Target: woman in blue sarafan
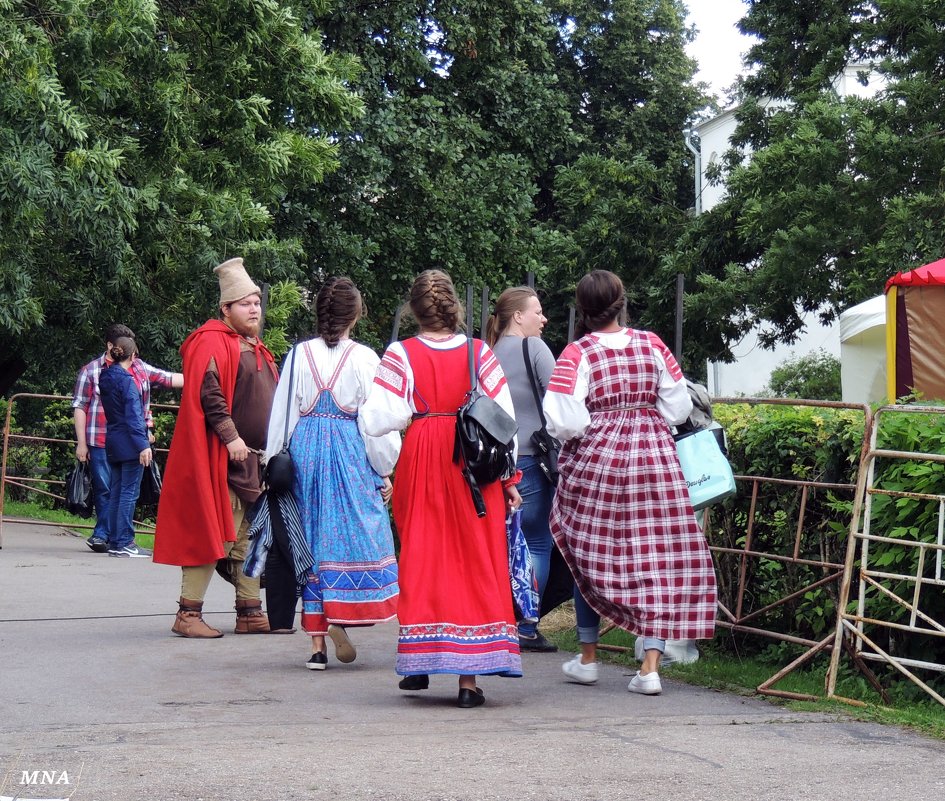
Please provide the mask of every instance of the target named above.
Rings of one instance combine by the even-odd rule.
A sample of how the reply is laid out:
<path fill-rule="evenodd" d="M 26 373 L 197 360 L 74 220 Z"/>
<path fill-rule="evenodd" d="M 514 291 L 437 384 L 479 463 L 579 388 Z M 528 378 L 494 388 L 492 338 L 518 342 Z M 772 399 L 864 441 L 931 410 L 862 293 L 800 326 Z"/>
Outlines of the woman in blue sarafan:
<path fill-rule="evenodd" d="M 393 539 L 386 505 L 391 495 L 390 475 L 400 452 L 400 435 L 395 433 L 375 438 L 364 433 L 358 413 L 372 389 L 379 358 L 371 349 L 350 339 L 350 333 L 364 312 L 361 296 L 351 279 L 336 276 L 327 280 L 317 295 L 316 306 L 318 337 L 296 345 L 286 358 L 272 408 L 268 432 L 267 460 L 281 449 L 288 415 L 289 448 L 295 471 L 293 490 L 304 533 L 315 563 L 303 586 L 302 628 L 312 637 L 312 654 L 306 666 L 314 671 L 327 668 L 326 635 L 332 639 L 339 662 L 352 662 L 357 653 L 345 629 L 345 625 L 368 625 L 392 620 L 396 615 L 399 590 Z"/>

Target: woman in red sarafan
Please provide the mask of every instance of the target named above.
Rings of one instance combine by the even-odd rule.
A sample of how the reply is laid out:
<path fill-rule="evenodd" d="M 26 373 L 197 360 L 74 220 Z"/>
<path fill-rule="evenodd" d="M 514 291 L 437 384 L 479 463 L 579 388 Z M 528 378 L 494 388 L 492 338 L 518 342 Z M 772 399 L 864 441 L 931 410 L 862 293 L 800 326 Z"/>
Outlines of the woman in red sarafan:
<path fill-rule="evenodd" d="M 709 638 L 714 634 L 716 583 L 710 551 L 695 518 L 670 429 L 688 418 L 693 406 L 681 371 L 671 352 L 654 333 L 625 327 L 621 322 L 626 306 L 623 284 L 615 274 L 599 270 L 588 274 L 578 283 L 576 301 L 585 335 L 566 347 L 557 361 L 543 403 L 550 433 L 564 443 L 559 462 L 559 482 L 551 513 L 551 532 L 575 578 L 575 603 L 581 653 L 562 667 L 571 680 L 590 685 L 598 679 L 596 653 L 600 615 L 644 638 L 645 659 L 628 686 L 629 691 L 656 696 L 662 689 L 658 673 L 659 661 L 667 639 Z"/>
<path fill-rule="evenodd" d="M 393 482 L 393 514 L 401 545 L 399 565 L 400 596 L 398 614 L 400 622 L 396 669 L 404 677 L 398 686 L 407 691 L 427 689 L 430 674 L 459 674 L 458 706 L 465 708 L 480 706 L 485 698 L 476 685 L 476 675 L 521 676 L 521 659 L 511 593 L 505 523 L 507 508 L 521 503 L 512 477 L 481 487 L 487 514 L 477 517 L 468 485 L 453 457 L 457 413 L 470 388 L 467 337 L 457 332 L 463 313 L 449 275 L 430 269 L 416 278 L 410 294 L 410 308 L 420 327 L 420 335 L 391 345 L 383 356 L 375 378 L 375 386 L 361 412 L 366 432 L 374 436 L 408 427 Z M 491 350 L 481 340 L 472 340 L 480 388 L 512 416 L 515 412 L 502 369 Z"/>

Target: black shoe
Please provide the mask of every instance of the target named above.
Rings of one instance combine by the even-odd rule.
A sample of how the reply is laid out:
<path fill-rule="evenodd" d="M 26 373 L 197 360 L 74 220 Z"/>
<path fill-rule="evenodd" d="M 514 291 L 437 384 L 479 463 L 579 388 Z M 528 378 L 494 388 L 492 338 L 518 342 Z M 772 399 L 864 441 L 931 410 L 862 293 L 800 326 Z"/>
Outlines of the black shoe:
<path fill-rule="evenodd" d="M 311 670 L 323 670 L 327 669 L 327 653 L 323 652 L 312 653 L 311 658 L 306 663 L 306 667 Z"/>
<path fill-rule="evenodd" d="M 485 702 L 484 694 L 480 688 L 473 690 L 465 688 L 460 688 L 458 695 L 458 700 L 457 704 L 459 708 L 474 708 L 483 705 Z"/>
<path fill-rule="evenodd" d="M 104 553 L 108 552 L 108 544 L 106 540 L 94 536 L 87 539 L 86 543 L 93 552 L 100 553 Z"/>
<path fill-rule="evenodd" d="M 399 681 L 398 686 L 401 690 L 408 691 L 414 691 L 425 690 L 429 688 L 429 676 L 425 674 L 414 675 L 406 676 Z"/>
<path fill-rule="evenodd" d="M 536 636 L 530 637 L 519 635 L 520 650 L 531 652 L 544 652 L 549 653 L 558 651 L 557 646 L 546 639 L 540 632 L 536 632 Z"/>

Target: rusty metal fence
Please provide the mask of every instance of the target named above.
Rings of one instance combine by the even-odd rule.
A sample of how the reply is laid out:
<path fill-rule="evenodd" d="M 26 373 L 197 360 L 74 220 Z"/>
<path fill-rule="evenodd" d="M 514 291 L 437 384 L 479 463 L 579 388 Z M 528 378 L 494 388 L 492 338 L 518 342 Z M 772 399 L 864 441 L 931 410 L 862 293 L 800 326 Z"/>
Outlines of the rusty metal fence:
<path fill-rule="evenodd" d="M 862 436 L 848 461 L 859 464 L 856 484 L 810 478 L 788 478 L 745 474 L 736 476 L 739 502 L 735 512 L 706 513 L 705 528 L 716 565 L 720 590 L 717 626 L 727 631 L 802 646 L 803 653 L 756 688 L 760 694 L 813 701 L 816 696 L 778 690 L 773 685 L 820 654 L 831 655 L 825 690 L 828 697 L 856 703 L 835 694 L 842 652 L 846 654 L 885 701 L 889 698 L 867 663 L 889 664 L 945 706 L 945 699 L 914 674 L 913 668 L 945 673 L 945 664 L 916 657 L 893 638 L 876 632 L 893 632 L 900 637 L 945 639 L 945 614 L 930 614 L 923 606 L 923 599 L 945 596 L 945 453 L 888 451 L 876 448 L 882 421 L 894 415 L 917 414 L 940 416 L 945 433 L 945 407 L 887 406 L 874 413 L 865 405 L 786 399 L 754 398 L 719 398 L 712 401 L 716 407 L 729 405 L 810 407 L 827 411 L 848 410 L 862 419 Z M 14 409 L 21 400 L 68 401 L 67 396 L 20 394 L 11 396 L 4 423 L 0 472 L 0 548 L 2 544 L 4 501 L 9 487 L 63 501 L 64 477 L 10 473 L 8 458 L 12 446 L 73 449 L 76 440 L 11 429 Z M 876 531 L 873 512 L 878 498 L 907 499 L 934 505 L 934 532 Z M 883 488 L 876 465 L 883 460 L 941 465 L 942 493 Z M 799 635 L 784 624 L 786 609 L 813 595 L 833 601 L 834 611 L 822 639 Z M 809 525 L 811 503 L 827 493 L 852 503 L 844 536 L 832 536 Z M 762 507 L 770 510 L 772 494 L 780 498 L 776 512 L 780 528 L 794 531 L 789 543 L 781 536 L 780 547 L 772 548 L 762 532 L 765 525 Z M 755 575 L 771 570 L 791 574 L 777 597 L 758 598 L 753 588 Z M 914 551 L 914 558 L 907 559 L 909 570 L 889 568 L 884 555 L 887 546 Z M 153 527 L 135 521 L 138 533 L 153 533 Z M 151 404 L 153 409 L 176 412 L 176 405 Z M 623 652 L 626 647 L 600 642 L 600 648 Z M 93 523 L 69 523 L 69 528 L 93 529 Z M 873 611 L 881 600 L 887 602 L 883 612 Z M 856 581 L 855 611 L 850 609 Z M 891 615 L 890 606 L 902 613 Z"/>
<path fill-rule="evenodd" d="M 46 474 L 39 466 L 41 453 L 48 459 L 48 449 L 56 449 L 61 456 L 65 451 L 74 452 L 76 439 L 49 436 L 37 431 L 12 430 L 17 405 L 28 401 L 48 404 L 71 401 L 71 397 L 67 396 L 26 393 L 18 393 L 9 399 L 3 427 L 2 450 L 0 454 L 0 549 L 3 544 L 3 525 L 5 519 L 15 519 L 5 515 L 4 508 L 9 489 L 14 488 L 31 497 L 41 497 L 50 499 L 58 505 L 64 503 L 65 475 Z M 28 448 L 26 457 L 33 456 L 32 464 L 12 471 L 9 458 L 16 448 Z M 31 520 L 31 524 L 82 530 L 94 529 L 94 521 L 62 523 Z M 154 527 L 142 521 L 135 520 L 135 532 L 142 534 L 154 534 Z M 176 413 L 178 406 L 151 403 L 152 411 L 166 411 Z M 166 454 L 168 450 L 155 447 L 155 454 Z M 62 463 L 64 459 L 54 460 Z"/>
<path fill-rule="evenodd" d="M 931 644 L 939 645 L 945 637 L 945 578 L 943 574 L 943 553 L 945 549 L 945 453 L 931 451 L 930 444 L 941 446 L 941 436 L 945 429 L 945 406 L 885 406 L 876 411 L 869 449 L 861 464 L 848 542 L 831 660 L 827 678 L 827 696 L 835 699 L 842 644 L 859 660 L 887 664 L 918 686 L 941 705 L 945 705 L 945 698 L 917 676 L 913 669 L 945 673 L 945 665 L 927 656 Z M 899 451 L 877 448 L 882 432 L 904 416 L 924 416 L 935 434 L 924 450 Z M 890 504 L 903 511 L 899 514 L 888 514 Z M 884 480 L 890 473 L 898 479 L 894 482 Z M 888 513 L 880 513 L 885 504 Z"/>

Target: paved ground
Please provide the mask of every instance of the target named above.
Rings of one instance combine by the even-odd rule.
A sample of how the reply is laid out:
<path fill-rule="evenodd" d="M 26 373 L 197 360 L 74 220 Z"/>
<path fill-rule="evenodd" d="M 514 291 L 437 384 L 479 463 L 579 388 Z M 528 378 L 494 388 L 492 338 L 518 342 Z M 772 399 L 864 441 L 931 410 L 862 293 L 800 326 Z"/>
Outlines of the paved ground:
<path fill-rule="evenodd" d="M 560 672 L 561 655 L 525 655 L 525 679 L 483 679 L 488 705 L 471 711 L 455 708 L 455 680 L 435 677 L 430 691 L 411 695 L 398 691 L 392 668 L 396 631 L 391 625 L 355 632 L 360 657 L 349 667 L 332 662 L 324 674 L 302 668 L 310 647 L 306 636 L 227 636 L 217 641 L 189 641 L 169 633 L 180 581 L 177 569 L 90 553 L 82 540 L 54 528 L 5 523 L 0 561 L 0 797 L 184 801 L 406 800 L 583 799 L 791 800 L 796 799 L 941 799 L 945 794 L 945 745 L 897 729 L 784 710 L 765 701 L 731 696 L 667 681 L 661 698 L 633 696 L 624 690 L 628 677 L 618 667 L 606 667 L 596 688 L 565 683 Z M 229 632 L 233 625 L 231 588 L 215 578 L 207 601 L 208 619 Z"/>

